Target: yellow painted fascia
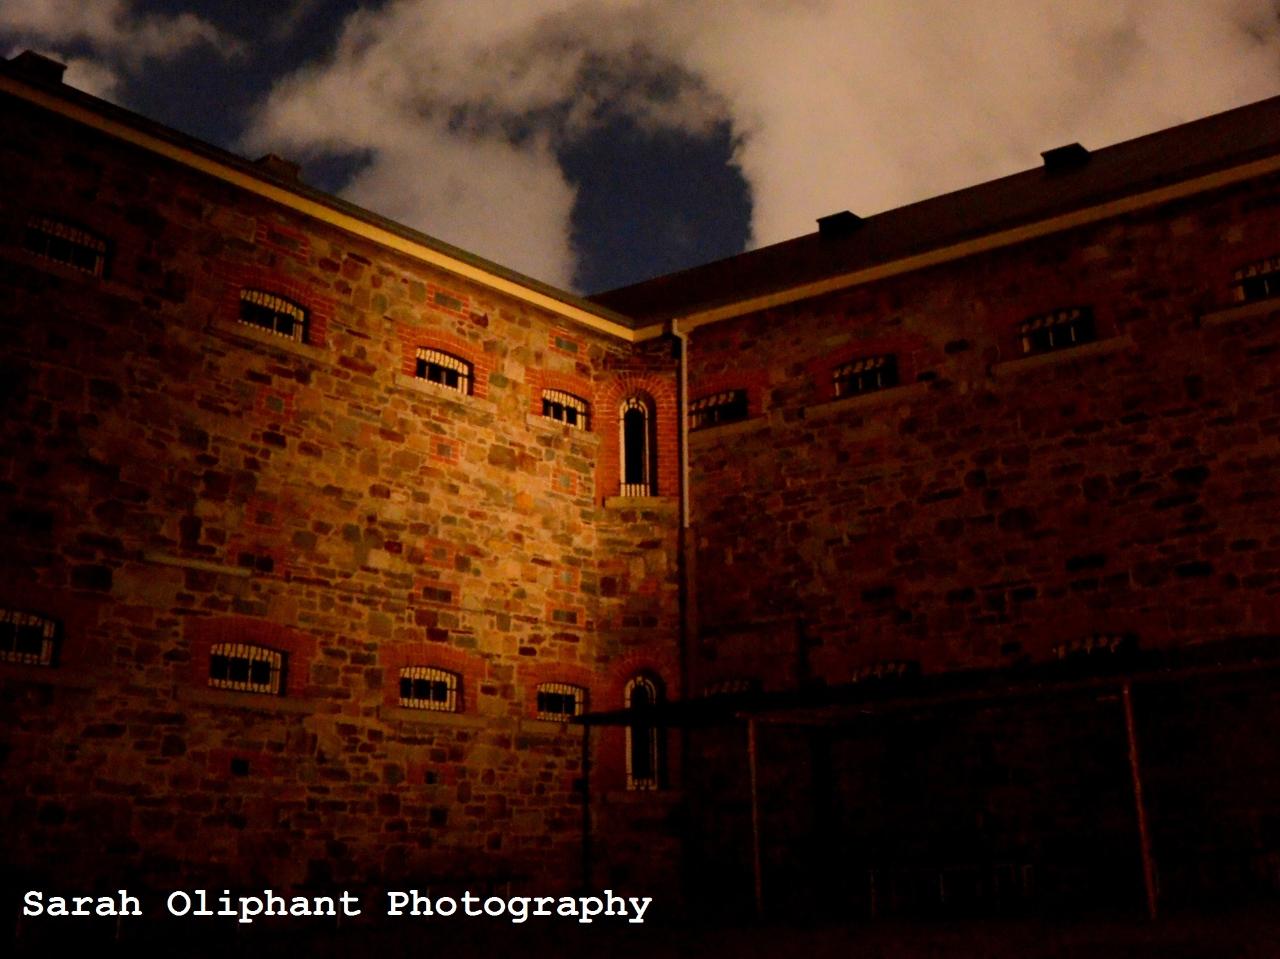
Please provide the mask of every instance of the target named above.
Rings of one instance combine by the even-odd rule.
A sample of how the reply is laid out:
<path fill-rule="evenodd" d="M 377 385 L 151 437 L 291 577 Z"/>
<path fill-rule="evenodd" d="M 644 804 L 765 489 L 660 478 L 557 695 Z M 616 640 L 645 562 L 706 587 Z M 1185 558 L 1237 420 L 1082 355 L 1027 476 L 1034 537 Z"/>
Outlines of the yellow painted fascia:
<path fill-rule="evenodd" d="M 352 234 L 512 297 L 562 318 L 631 343 L 646 338 L 625 325 L 475 264 L 304 196 L 227 163 L 107 117 L 90 108 L 0 74 L 0 90 L 105 134 L 161 156 Z"/>
<path fill-rule="evenodd" d="M 1269 174 L 1280 170 L 1280 156 L 1273 156 L 1164 187 L 1147 191 L 888 262 L 678 317 L 681 329 L 686 332 L 713 323 L 773 308 L 1023 242 Z"/>

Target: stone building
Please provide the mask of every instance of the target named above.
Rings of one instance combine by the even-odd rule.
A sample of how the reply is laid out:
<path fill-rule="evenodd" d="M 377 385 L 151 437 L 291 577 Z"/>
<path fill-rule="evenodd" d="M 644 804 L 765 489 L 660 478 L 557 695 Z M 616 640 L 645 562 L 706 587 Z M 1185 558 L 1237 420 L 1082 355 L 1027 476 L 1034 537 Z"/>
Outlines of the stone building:
<path fill-rule="evenodd" d="M 557 888 L 584 879 L 798 905 L 821 900 L 866 911 L 1021 908 L 1043 903 L 1126 908 L 1280 890 L 1280 702 L 1276 688 L 1280 523 L 1275 514 L 1280 347 L 1280 98 L 1093 152 L 1076 145 L 1047 151 L 1041 168 L 871 217 L 827 215 L 815 234 L 583 301 L 311 189 L 278 157 L 250 163 L 62 86 L 58 65 L 24 53 L 0 72 L 0 273 L 4 395 L 0 684 L 5 861 L 27 878 L 83 889 L 92 884 L 384 885 L 408 879 Z"/>

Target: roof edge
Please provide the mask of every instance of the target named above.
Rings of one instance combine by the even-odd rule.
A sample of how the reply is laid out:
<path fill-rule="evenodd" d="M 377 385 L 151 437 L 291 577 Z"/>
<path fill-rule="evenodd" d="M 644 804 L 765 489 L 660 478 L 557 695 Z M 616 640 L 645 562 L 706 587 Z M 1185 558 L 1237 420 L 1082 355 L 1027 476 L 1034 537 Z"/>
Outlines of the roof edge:
<path fill-rule="evenodd" d="M 667 323 L 677 320 L 685 332 L 709 324 L 813 298 L 866 283 L 929 267 L 1071 229 L 1280 171 L 1280 152 L 1273 156 L 1184 180 L 1172 185 L 1148 190 L 998 230 L 933 249 L 851 271 L 743 299 L 673 314 L 664 318 Z"/>
<path fill-rule="evenodd" d="M 8 95 L 242 189 L 327 224 L 546 311 L 558 317 L 627 342 L 639 341 L 634 319 L 546 283 L 524 275 L 312 187 L 278 176 L 248 160 L 63 84 L 35 83 L 12 65 L 12 60 L 0 60 L 0 93 Z"/>

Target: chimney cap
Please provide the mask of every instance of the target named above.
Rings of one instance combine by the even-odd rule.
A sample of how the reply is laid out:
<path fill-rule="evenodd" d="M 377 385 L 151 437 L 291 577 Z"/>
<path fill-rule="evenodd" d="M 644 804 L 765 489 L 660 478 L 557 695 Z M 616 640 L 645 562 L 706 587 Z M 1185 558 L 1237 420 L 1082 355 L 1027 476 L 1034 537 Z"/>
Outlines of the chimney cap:
<path fill-rule="evenodd" d="M 13 70 L 27 80 L 52 85 L 62 84 L 66 67 L 63 63 L 29 49 L 23 51 L 6 61 Z"/>
<path fill-rule="evenodd" d="M 1074 170 L 1086 164 L 1090 156 L 1090 151 L 1077 142 L 1044 151 L 1041 154 L 1045 171 L 1056 172 Z"/>
<path fill-rule="evenodd" d="M 843 210 L 817 219 L 819 234 L 823 236 L 842 236 L 851 233 L 863 222 L 861 217 L 848 210 Z"/>

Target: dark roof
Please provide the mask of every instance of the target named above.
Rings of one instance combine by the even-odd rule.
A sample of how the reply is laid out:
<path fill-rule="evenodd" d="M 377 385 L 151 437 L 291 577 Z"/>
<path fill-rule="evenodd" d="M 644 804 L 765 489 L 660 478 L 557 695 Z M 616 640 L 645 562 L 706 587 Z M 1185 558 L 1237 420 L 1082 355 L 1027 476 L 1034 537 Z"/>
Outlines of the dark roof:
<path fill-rule="evenodd" d="M 874 215 L 847 229 L 816 232 L 716 262 L 595 295 L 592 301 L 646 323 L 725 305 L 888 262 L 1175 183 L 1280 153 L 1280 96 L 1087 153 L 1077 148 L 1053 171 L 1044 166 Z"/>

